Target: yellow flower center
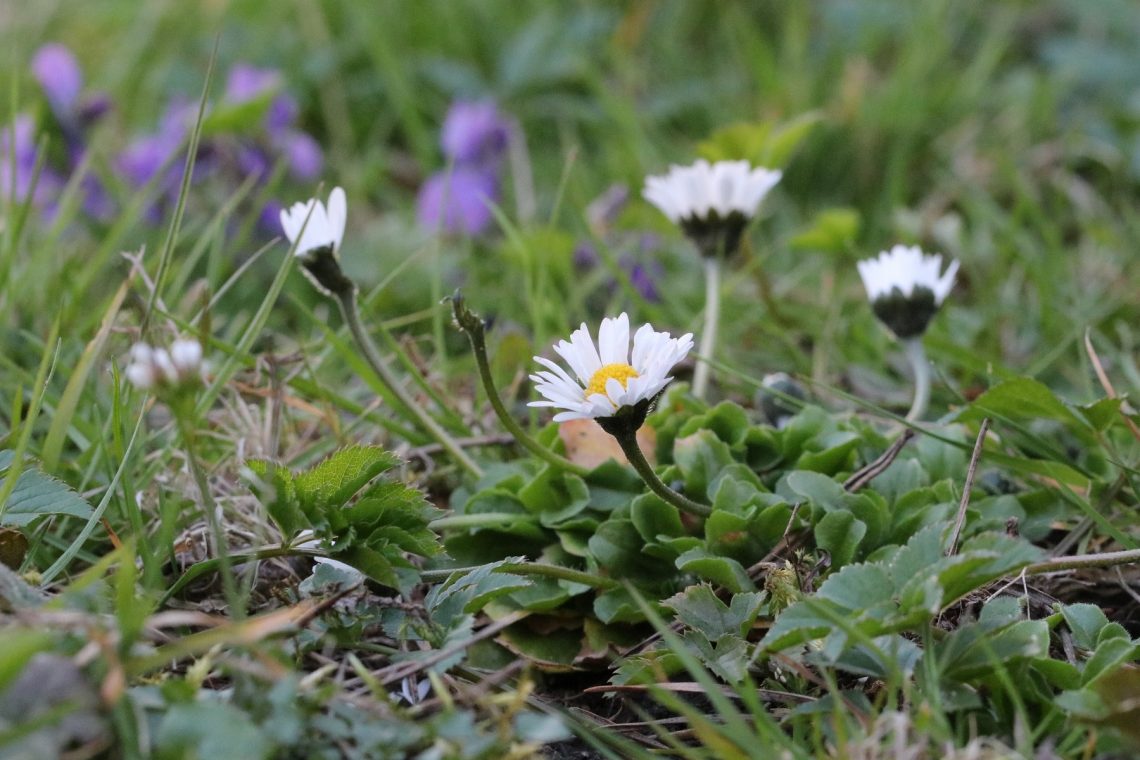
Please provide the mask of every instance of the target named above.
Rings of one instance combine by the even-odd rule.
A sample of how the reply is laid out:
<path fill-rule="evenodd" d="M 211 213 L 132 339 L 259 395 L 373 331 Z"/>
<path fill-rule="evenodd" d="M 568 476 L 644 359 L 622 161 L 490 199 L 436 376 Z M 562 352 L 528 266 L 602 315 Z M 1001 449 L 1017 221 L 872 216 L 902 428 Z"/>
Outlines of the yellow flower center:
<path fill-rule="evenodd" d="M 618 380 L 623 388 L 627 387 L 628 380 L 639 376 L 638 372 L 631 366 L 626 364 L 615 363 L 603 366 L 593 374 L 584 394 L 587 398 L 595 394 L 605 395 L 607 381 L 612 378 Z"/>

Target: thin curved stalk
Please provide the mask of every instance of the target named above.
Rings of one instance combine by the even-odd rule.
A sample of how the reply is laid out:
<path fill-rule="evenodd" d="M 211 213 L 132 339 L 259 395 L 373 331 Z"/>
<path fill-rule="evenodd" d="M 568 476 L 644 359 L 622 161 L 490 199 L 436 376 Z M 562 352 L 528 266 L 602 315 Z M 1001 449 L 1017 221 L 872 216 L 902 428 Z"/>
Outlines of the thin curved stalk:
<path fill-rule="evenodd" d="M 632 430 L 613 434 L 631 464 L 652 492 L 663 500 L 684 512 L 700 517 L 708 517 L 712 511 L 709 506 L 692 500 L 672 489 L 662 482 L 644 456 L 636 439 L 636 431 Z"/>
<path fill-rule="evenodd" d="M 710 360 L 714 358 L 719 321 L 720 299 L 721 261 L 719 257 L 707 257 L 705 260 L 706 298 L 704 326 L 699 347 L 700 360 L 696 366 L 692 389 L 693 395 L 703 400 L 708 385 L 710 372 Z"/>
<path fill-rule="evenodd" d="M 355 292 L 345 292 L 335 295 L 347 325 L 369 364 L 401 404 L 416 420 L 454 459 L 466 471 L 477 478 L 482 477 L 483 470 L 459 445 L 452 436 L 409 395 L 389 368 L 370 337 L 362 326 Z"/>
<path fill-rule="evenodd" d="M 457 294 L 452 297 L 453 312 L 457 326 L 467 336 L 473 352 L 482 386 L 492 407 L 504 428 L 513 436 L 520 445 L 542 460 L 562 470 L 580 476 L 588 474 L 588 469 L 571 461 L 542 445 L 526 432 L 510 413 L 503 402 L 497 390 L 490 367 L 486 349 L 484 330 L 482 320 L 467 308 L 461 296 Z"/>

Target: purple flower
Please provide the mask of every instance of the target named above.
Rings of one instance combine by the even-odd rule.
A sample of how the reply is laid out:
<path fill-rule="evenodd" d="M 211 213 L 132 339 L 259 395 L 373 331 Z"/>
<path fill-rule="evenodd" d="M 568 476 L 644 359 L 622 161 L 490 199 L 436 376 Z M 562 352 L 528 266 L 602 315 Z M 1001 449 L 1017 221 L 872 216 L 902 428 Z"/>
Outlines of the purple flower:
<path fill-rule="evenodd" d="M 118 156 L 116 167 L 121 175 L 134 187 L 139 187 L 148 183 L 164 165 L 171 165 L 188 132 L 188 118 L 193 107 L 184 101 L 175 101 L 169 105 L 161 121 L 157 132 L 134 138 Z M 177 185 L 179 171 L 172 166 L 168 174 L 173 176 L 173 185 Z"/>
<path fill-rule="evenodd" d="M 273 140 L 275 148 L 286 158 L 292 176 L 298 180 L 307 181 L 314 180 L 321 174 L 323 167 L 323 151 L 315 139 L 307 133 L 297 130 L 288 130 L 277 136 Z"/>
<path fill-rule="evenodd" d="M 509 125 L 492 101 L 457 101 L 450 108 L 442 128 L 441 145 L 446 156 L 456 164 L 483 163 L 497 159 L 506 148 L 509 132 Z"/>
<path fill-rule="evenodd" d="M 282 91 L 283 77 L 280 72 L 274 69 L 259 68 L 245 63 L 238 63 L 230 71 L 224 95 L 224 101 L 235 105 L 251 101 L 272 93 L 276 93 L 268 108 L 264 124 L 270 135 L 279 136 L 293 125 L 298 117 L 299 109 L 295 99 L 287 93 Z"/>
<path fill-rule="evenodd" d="M 244 63 L 238 63 L 230 70 L 223 97 L 226 102 L 236 105 L 257 99 L 263 95 L 276 90 L 282 86 L 282 76 L 277 70 L 260 68 Z"/>
<path fill-rule="evenodd" d="M 650 271 L 651 267 L 635 262 L 628 269 L 631 284 L 646 301 L 656 303 L 660 301 L 660 294 L 656 286 L 656 279 Z M 653 269 L 660 269 L 660 267 L 653 267 Z"/>
<path fill-rule="evenodd" d="M 441 229 L 448 233 L 462 232 L 474 235 L 485 231 L 493 221 L 491 207 L 498 199 L 498 181 L 493 172 L 467 167 L 457 167 L 449 172 L 440 172 L 431 176 L 421 188 L 417 201 L 417 217 L 422 227 L 432 230 Z"/>
<path fill-rule="evenodd" d="M 77 60 L 67 47 L 58 43 L 49 43 L 39 48 L 32 60 L 31 66 L 33 74 L 43 90 L 53 110 L 61 120 L 74 112 L 83 87 L 83 76 Z"/>
<path fill-rule="evenodd" d="M 41 169 L 38 178 L 35 173 L 38 157 L 34 123 L 30 115 L 20 113 L 11 124 L 5 125 L 0 132 L 0 200 L 12 197 L 17 202 L 30 201 L 32 205 L 49 210 L 55 205 L 55 201 L 65 184 L 63 178 L 46 166 Z"/>

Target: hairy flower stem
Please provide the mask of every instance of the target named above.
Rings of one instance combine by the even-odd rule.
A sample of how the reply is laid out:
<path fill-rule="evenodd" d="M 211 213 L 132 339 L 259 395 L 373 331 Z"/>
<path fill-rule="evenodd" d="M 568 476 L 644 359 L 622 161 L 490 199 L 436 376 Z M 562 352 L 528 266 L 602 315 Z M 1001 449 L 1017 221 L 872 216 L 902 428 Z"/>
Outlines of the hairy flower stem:
<path fill-rule="evenodd" d="M 206 476 L 198 458 L 196 440 L 196 432 L 188 409 L 180 412 L 175 406 L 175 415 L 183 442 L 189 467 L 193 476 L 200 496 L 202 509 L 210 532 L 209 537 L 210 549 L 220 566 L 223 591 L 233 619 L 242 619 L 245 615 L 245 606 L 238 589 L 229 552 L 228 542 L 217 514 L 217 505 L 212 496 Z"/>
<path fill-rule="evenodd" d="M 705 320 L 699 348 L 700 359 L 696 366 L 692 388 L 693 396 L 703 400 L 709 382 L 710 362 L 714 357 L 716 345 L 720 306 L 720 287 L 722 260 L 717 256 L 705 257 L 706 291 Z"/>
<path fill-rule="evenodd" d="M 909 422 L 919 421 L 925 414 L 929 404 L 931 385 L 931 377 L 930 364 L 926 356 L 920 336 L 902 340 L 904 351 L 911 365 L 914 375 L 915 388 L 913 403 L 905 418 Z"/>
<path fill-rule="evenodd" d="M 490 367 L 486 349 L 484 328 L 482 319 L 466 308 L 462 298 L 458 293 L 451 298 L 456 323 L 459 329 L 468 337 L 477 366 L 481 382 L 489 402 L 503 426 L 516 440 L 520 445 L 542 460 L 555 467 L 579 476 L 585 476 L 589 470 L 543 446 L 525 431 L 511 415 L 505 406 L 497 390 Z"/>
<path fill-rule="evenodd" d="M 369 364 L 399 402 L 416 420 L 453 458 L 464 469 L 476 478 L 481 477 L 483 473 L 482 469 L 459 445 L 452 436 L 409 395 L 389 368 L 370 337 L 362 325 L 355 291 L 343 291 L 335 294 L 343 316 L 353 336 Z"/>
<path fill-rule="evenodd" d="M 683 511 L 698 517 L 708 517 L 712 511 L 709 506 L 692 500 L 672 489 L 662 482 L 646 459 L 636 439 L 636 430 L 629 429 L 613 433 L 627 459 L 652 492 L 666 502 Z"/>
<path fill-rule="evenodd" d="M 1140 550 L 1133 549 L 1120 551 L 1058 557 L 1053 558 L 1027 566 L 1023 572 L 1027 575 L 1037 575 L 1058 571 L 1113 567 L 1126 564 L 1135 564 L 1140 563 Z"/>

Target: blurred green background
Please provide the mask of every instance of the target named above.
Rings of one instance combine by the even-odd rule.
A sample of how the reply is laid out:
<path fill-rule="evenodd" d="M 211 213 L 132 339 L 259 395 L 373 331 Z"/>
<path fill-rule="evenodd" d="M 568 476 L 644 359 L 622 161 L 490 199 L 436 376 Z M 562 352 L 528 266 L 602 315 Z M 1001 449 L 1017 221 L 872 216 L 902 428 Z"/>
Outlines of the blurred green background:
<path fill-rule="evenodd" d="M 371 312 L 425 337 L 425 351 L 462 363 L 462 343 L 446 329 L 438 297 L 463 284 L 472 303 L 527 338 L 519 361 L 580 321 L 625 307 L 672 330 L 699 326 L 699 263 L 679 233 L 639 196 L 644 176 L 693 159 L 701 142 L 725 125 L 811 123 L 751 234 L 749 255 L 729 279 L 724 361 L 749 374 L 785 369 L 890 399 L 889 339 L 869 314 L 853 263 L 897 242 L 912 242 L 963 260 L 958 287 L 929 335 L 929 349 L 946 382 L 942 402 L 969 395 L 1008 372 L 1037 375 L 1083 399 L 1094 392 L 1081 338 L 1088 327 L 1110 363 L 1140 387 L 1133 360 L 1137 309 L 1129 274 L 1138 249 L 1137 184 L 1140 174 L 1140 5 L 1127 0 L 1019 2 L 832 0 L 816 2 L 364 2 L 103 2 L 10 3 L 3 11 L 4 76 L 10 113 L 32 111 L 45 126 L 47 111 L 27 64 L 41 43 L 60 41 L 76 52 L 91 90 L 106 91 L 115 105 L 91 136 L 91 166 L 125 208 L 133 192 L 114 180 L 114 157 L 132 135 L 153 130 L 172 96 L 198 100 L 216 38 L 219 50 L 210 99 L 216 100 L 230 68 L 240 62 L 279 70 L 300 107 L 299 122 L 325 148 L 325 185 L 343 184 L 351 197 L 345 263 L 367 291 L 387 281 L 370 301 Z M 21 287 L 4 291 L 7 327 L 42 334 L 61 303 L 67 335 L 88 336 L 126 268 L 118 250 L 160 248 L 170 218 L 93 223 L 78 214 L 52 226 L 29 224 L 4 258 Z M 506 172 L 498 229 L 474 237 L 434 235 L 415 224 L 415 192 L 429 174 L 445 167 L 438 134 L 449 105 L 459 99 L 491 99 L 521 126 L 526 151 Z M 170 283 L 214 291 L 269 237 L 252 225 L 256 201 L 225 208 L 235 185 L 192 191 Z M 216 305 L 213 326 L 224 333 L 233 316 L 255 308 L 280 260 L 280 248 L 261 258 Z M 586 206 L 617 183 L 629 189 L 629 201 L 601 230 L 587 221 Z M 645 301 L 631 286 L 622 256 L 653 264 L 660 301 Z M 260 198 L 309 198 L 316 186 L 275 175 Z M 599 251 L 601 262 L 587 274 L 574 266 L 574 252 L 585 244 Z M 287 291 L 298 301 L 325 308 L 298 277 Z M 297 329 L 288 310 L 278 309 L 272 324 Z M 174 309 L 186 291 L 166 294 Z"/>

